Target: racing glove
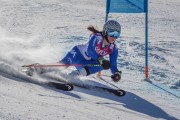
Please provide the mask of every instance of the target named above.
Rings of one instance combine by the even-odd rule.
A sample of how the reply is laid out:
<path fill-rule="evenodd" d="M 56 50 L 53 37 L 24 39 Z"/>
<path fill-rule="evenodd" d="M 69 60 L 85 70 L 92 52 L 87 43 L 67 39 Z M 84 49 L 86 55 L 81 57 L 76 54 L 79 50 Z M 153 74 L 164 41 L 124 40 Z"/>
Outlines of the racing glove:
<path fill-rule="evenodd" d="M 115 72 L 112 76 L 111 74 L 111 78 L 114 82 L 118 82 L 121 78 L 122 71 L 119 71 Z"/>
<path fill-rule="evenodd" d="M 102 66 L 104 70 L 106 70 L 110 68 L 110 61 L 107 60 L 103 58 L 98 58 L 98 63 Z"/>

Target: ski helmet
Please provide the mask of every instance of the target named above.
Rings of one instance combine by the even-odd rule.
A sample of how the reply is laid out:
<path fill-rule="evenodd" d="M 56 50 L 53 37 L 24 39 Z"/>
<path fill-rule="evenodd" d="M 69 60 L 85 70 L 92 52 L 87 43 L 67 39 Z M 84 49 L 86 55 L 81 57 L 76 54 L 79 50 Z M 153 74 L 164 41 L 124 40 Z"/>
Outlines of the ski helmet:
<path fill-rule="evenodd" d="M 107 35 L 108 31 L 117 31 L 121 33 L 121 27 L 119 23 L 116 21 L 114 20 L 110 20 L 106 22 L 103 27 L 103 35 Z"/>

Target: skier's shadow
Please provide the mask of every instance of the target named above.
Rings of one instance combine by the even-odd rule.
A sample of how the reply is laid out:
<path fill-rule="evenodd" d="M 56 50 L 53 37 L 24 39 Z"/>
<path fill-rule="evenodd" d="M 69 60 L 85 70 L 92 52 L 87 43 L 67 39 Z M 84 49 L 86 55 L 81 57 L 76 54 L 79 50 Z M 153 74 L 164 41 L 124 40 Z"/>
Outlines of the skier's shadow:
<path fill-rule="evenodd" d="M 149 101 L 148 101 L 133 93 L 129 92 L 127 92 L 127 95 L 123 97 L 123 98 L 119 100 L 122 104 L 123 102 L 123 106 L 127 108 L 135 111 L 138 112 L 151 116 L 156 118 L 160 118 L 170 120 L 178 120 L 178 119 L 172 116 L 171 116 L 162 109 Z"/>
<path fill-rule="evenodd" d="M 76 86 L 75 91 L 79 91 L 87 94 L 99 97 L 112 100 L 120 103 L 118 104 L 119 103 L 99 102 L 95 103 L 98 104 L 104 105 L 113 109 L 120 111 L 131 112 L 127 110 L 128 111 L 122 110 L 122 109 L 118 107 L 118 105 L 123 106 L 128 109 L 135 111 L 134 113 L 135 115 L 137 111 L 138 112 L 155 118 L 171 120 L 178 120 L 178 119 L 172 116 L 168 115 L 164 110 L 152 103 L 148 101 L 133 93 L 129 92 L 127 92 L 125 96 L 121 97 L 116 96 L 112 94 L 102 94 L 102 92 L 94 90 L 88 90 L 81 88 L 77 87 Z"/>

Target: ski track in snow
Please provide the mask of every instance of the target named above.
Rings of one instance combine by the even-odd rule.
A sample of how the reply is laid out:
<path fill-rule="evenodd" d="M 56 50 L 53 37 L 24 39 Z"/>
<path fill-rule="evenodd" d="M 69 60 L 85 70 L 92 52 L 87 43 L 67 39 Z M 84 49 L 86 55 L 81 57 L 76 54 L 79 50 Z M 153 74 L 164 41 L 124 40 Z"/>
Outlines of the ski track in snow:
<path fill-rule="evenodd" d="M 35 78 L 29 77 L 20 72 L 21 65 L 39 62 L 44 64 L 55 63 L 74 45 L 81 43 L 86 42 L 90 33 L 85 29 L 89 25 L 96 25 L 100 30 L 103 26 L 105 14 L 105 1 L 99 0 L 94 1 L 84 0 L 53 0 L 49 1 L 37 0 L 19 0 L 15 1 L 9 0 L 0 0 L 0 54 L 0 119 L 7 120 L 13 119 L 14 120 L 37 119 L 48 120 L 65 119 L 70 120 L 75 119 L 84 120 L 88 119 L 101 120 L 125 120 L 134 119 L 143 120 L 162 119 L 173 120 L 180 119 L 179 111 L 180 95 L 180 45 L 179 39 L 180 23 L 179 9 L 180 3 L 178 0 L 151 0 L 149 4 L 149 82 L 144 81 L 145 52 L 144 37 L 144 15 L 140 14 L 131 15 L 121 14 L 115 14 L 109 15 L 109 19 L 115 19 L 121 22 L 122 28 L 122 35 L 117 42 L 119 51 L 118 66 L 123 72 L 122 81 L 115 85 L 127 91 L 127 95 L 120 98 L 110 94 L 103 93 L 99 91 L 85 89 L 77 87 L 71 92 L 66 92 L 53 89 L 43 85 L 43 81 L 47 81 L 50 79 L 37 76 Z M 82 84 L 88 84 L 108 86 L 107 84 L 97 78 L 95 74 L 87 78 L 81 78 L 82 81 L 76 80 Z M 104 71 L 103 74 L 110 75 L 109 71 Z M 108 77 L 103 77 L 109 81 L 114 84 Z M 51 74 L 55 76 L 56 74 Z"/>

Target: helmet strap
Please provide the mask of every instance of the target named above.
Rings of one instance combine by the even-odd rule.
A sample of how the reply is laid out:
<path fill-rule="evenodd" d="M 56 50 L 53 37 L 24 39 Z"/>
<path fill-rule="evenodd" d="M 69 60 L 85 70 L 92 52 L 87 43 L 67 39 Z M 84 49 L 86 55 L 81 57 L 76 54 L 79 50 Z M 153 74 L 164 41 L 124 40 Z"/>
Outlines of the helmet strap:
<path fill-rule="evenodd" d="M 106 33 L 105 37 L 105 39 L 110 45 L 110 43 L 108 39 L 108 35 Z"/>

